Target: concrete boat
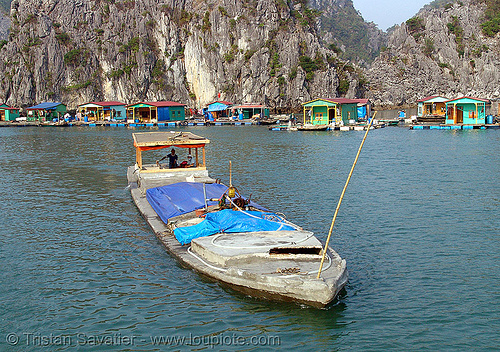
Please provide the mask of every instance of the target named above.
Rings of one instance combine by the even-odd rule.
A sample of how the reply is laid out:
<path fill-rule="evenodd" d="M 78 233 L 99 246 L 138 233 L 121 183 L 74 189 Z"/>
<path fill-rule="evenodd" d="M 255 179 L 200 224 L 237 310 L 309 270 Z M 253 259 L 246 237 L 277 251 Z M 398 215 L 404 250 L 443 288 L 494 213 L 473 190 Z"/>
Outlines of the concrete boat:
<path fill-rule="evenodd" d="M 321 308 L 332 302 L 347 281 L 346 261 L 328 247 L 322 271 L 318 274 L 321 259 L 323 255 L 323 245 L 312 233 L 286 220 L 283 215 L 272 212 L 241 196 L 234 185 L 226 186 L 209 176 L 205 163 L 205 147 L 211 141 L 190 133 L 149 132 L 133 134 L 136 151 L 136 165 L 128 167 L 127 176 L 132 197 L 137 207 L 167 251 L 183 265 L 232 289 L 252 296 L 281 301 L 290 301 Z M 141 153 L 145 151 L 171 147 L 188 149 L 195 152 L 196 160 L 192 168 L 165 168 L 159 163 L 143 164 Z M 231 222 L 221 232 L 217 224 L 215 232 L 199 238 L 198 228 L 214 218 L 226 215 L 241 217 Z M 189 243 L 181 244 L 178 239 L 184 231 L 196 237 L 180 240 Z M 264 230 L 246 227 L 262 221 L 265 225 Z M 165 208 L 161 199 L 174 203 L 173 207 Z M 278 227 L 271 231 L 266 229 L 268 225 Z"/>
<path fill-rule="evenodd" d="M 328 129 L 329 127 L 329 125 L 319 125 L 307 124 L 308 123 L 301 125 L 297 125 L 297 129 L 300 131 L 324 131 Z"/>

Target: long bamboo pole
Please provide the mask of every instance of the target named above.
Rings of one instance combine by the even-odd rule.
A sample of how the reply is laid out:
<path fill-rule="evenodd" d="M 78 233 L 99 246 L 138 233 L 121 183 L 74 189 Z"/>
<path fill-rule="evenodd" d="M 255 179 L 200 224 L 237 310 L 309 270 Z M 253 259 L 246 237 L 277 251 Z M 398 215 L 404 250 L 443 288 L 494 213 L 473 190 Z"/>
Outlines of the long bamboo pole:
<path fill-rule="evenodd" d="M 333 229 L 338 213 L 341 204 L 348 185 L 354 169 L 365 141 L 367 137 L 369 131 L 373 123 L 377 111 L 376 110 L 368 126 L 365 134 L 363 138 L 354 161 L 347 179 L 337 205 L 331 225 L 329 231 L 325 245 L 323 250 L 323 254 L 317 276 L 318 280 L 321 274 L 324 262 L 327 252 L 328 246 L 332 233 Z"/>

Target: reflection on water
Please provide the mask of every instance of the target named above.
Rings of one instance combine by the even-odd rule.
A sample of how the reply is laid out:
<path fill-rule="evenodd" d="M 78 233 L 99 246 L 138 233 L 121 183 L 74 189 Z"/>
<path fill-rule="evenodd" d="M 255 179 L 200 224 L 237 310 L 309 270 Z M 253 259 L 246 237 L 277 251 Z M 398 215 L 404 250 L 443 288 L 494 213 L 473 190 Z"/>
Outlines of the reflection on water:
<path fill-rule="evenodd" d="M 3 269 L 0 291 L 4 335 L 13 332 L 23 337 L 24 332 L 70 336 L 76 345 L 78 336 L 136 335 L 135 348 L 101 345 L 99 349 L 157 350 L 149 336 L 279 336 L 280 347 L 313 350 L 439 350 L 446 346 L 463 349 L 498 346 L 499 309 L 491 303 L 500 301 L 499 286 L 498 208 L 500 196 L 496 182 L 500 151 L 498 131 L 413 131 L 402 128 L 385 128 L 370 132 L 339 214 L 331 244 L 347 261 L 351 278 L 344 294 L 325 311 L 286 303 L 267 302 L 238 294 L 179 266 L 163 249 L 135 207 L 126 186 L 126 169 L 135 159 L 131 136 L 132 128 L 2 128 L 0 150 L 3 180 L 0 184 L 4 219 L 0 235 L 0 264 Z M 207 150 L 207 162 L 211 175 L 228 182 L 229 159 L 233 165 L 233 181 L 244 194 L 273 209 L 284 212 L 288 218 L 325 239 L 339 195 L 362 137 L 363 132 L 275 132 L 259 126 L 185 128 L 212 140 Z M 65 350 L 75 346 L 50 346 L 50 350 Z M 191 344 L 183 347 L 188 350 L 209 347 Z M 263 346 L 245 345 L 246 350 L 260 350 Z M 225 346 L 221 349 L 242 350 L 241 346 Z M 154 160 L 163 152 L 157 151 L 148 156 Z M 2 350 L 10 348 L 2 335 Z"/>

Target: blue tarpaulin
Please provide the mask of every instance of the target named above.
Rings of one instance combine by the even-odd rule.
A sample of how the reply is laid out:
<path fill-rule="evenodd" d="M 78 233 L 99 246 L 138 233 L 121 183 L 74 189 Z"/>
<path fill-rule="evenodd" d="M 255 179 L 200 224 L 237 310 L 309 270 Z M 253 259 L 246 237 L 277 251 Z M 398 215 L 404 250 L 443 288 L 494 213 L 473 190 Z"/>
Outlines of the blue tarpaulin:
<path fill-rule="evenodd" d="M 207 110 L 208 112 L 223 111 L 227 109 L 228 107 L 229 106 L 222 103 L 220 103 L 216 102 L 218 103 L 213 103 L 208 106 Z"/>
<path fill-rule="evenodd" d="M 197 209 L 202 209 L 205 205 L 204 198 L 203 183 L 181 182 L 165 186 L 148 189 L 146 193 L 147 200 L 154 210 L 159 215 L 163 222 L 167 223 L 168 219 L 180 215 L 191 212 Z M 217 184 L 206 184 L 206 198 L 220 198 L 228 187 L 222 184 Z M 213 202 L 207 201 L 208 206 L 217 204 L 217 202 Z"/>
<path fill-rule="evenodd" d="M 56 109 L 57 106 L 62 105 L 64 105 L 60 102 L 45 102 L 34 106 L 28 107 L 27 110 L 33 109 L 38 109 L 51 110 Z"/>
<path fill-rule="evenodd" d="M 216 212 L 207 214 L 205 220 L 198 224 L 193 226 L 177 228 L 173 231 L 176 238 L 182 245 L 190 243 L 195 238 L 207 236 L 223 232 L 228 233 L 263 231 L 295 230 L 295 228 L 282 222 L 278 216 L 272 213 L 266 213 L 255 211 L 235 211 L 228 209 Z"/>
<path fill-rule="evenodd" d="M 367 110 L 366 106 L 360 106 L 362 107 L 357 107 L 357 117 L 360 118 L 365 118 L 367 114 Z"/>

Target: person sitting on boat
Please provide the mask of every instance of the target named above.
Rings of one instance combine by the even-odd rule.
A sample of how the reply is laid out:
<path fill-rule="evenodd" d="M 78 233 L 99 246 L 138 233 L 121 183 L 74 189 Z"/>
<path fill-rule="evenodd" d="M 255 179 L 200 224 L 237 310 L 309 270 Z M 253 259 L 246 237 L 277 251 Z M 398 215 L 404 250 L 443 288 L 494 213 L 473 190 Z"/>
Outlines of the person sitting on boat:
<path fill-rule="evenodd" d="M 195 167 L 195 165 L 194 161 L 192 157 L 192 155 L 188 154 L 187 157 L 187 166 L 185 167 Z"/>
<path fill-rule="evenodd" d="M 170 154 L 168 154 L 164 157 L 157 161 L 157 165 L 159 165 L 159 162 L 167 158 L 168 156 L 169 160 L 169 168 L 176 168 L 178 167 L 177 163 L 178 157 L 176 154 L 175 149 L 172 149 Z"/>
<path fill-rule="evenodd" d="M 187 157 L 187 161 L 183 161 L 180 165 L 181 168 L 187 168 L 196 166 L 194 164 L 194 162 L 192 156 L 189 154 Z"/>

